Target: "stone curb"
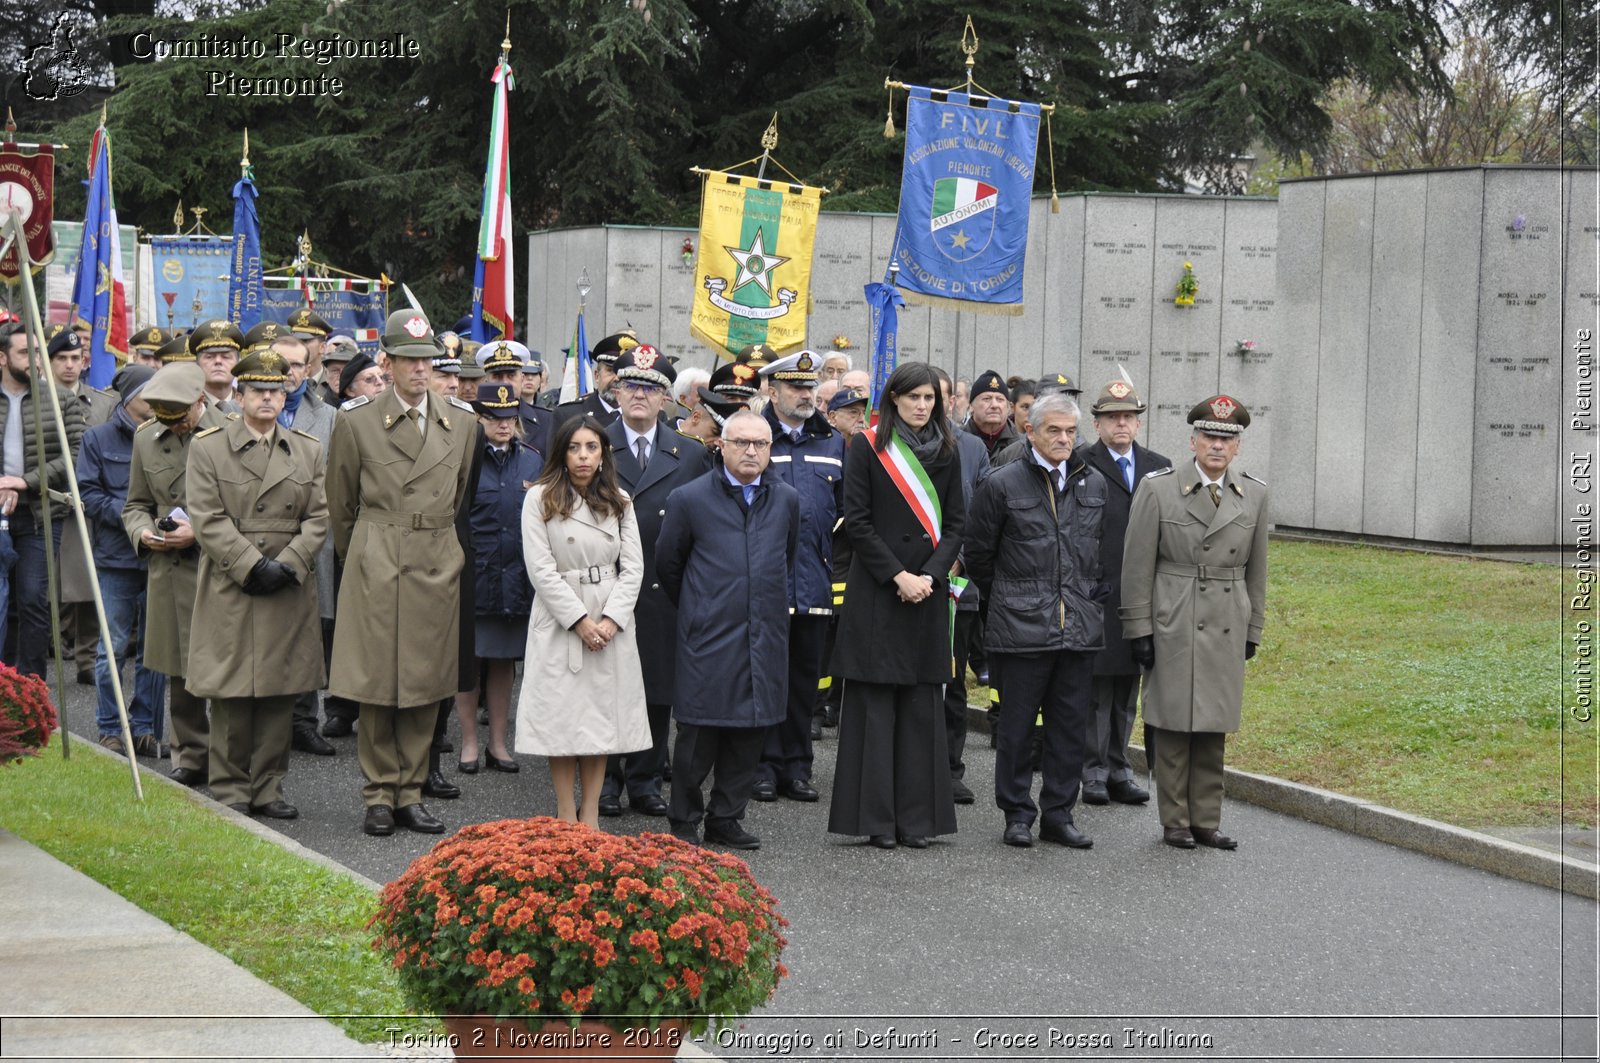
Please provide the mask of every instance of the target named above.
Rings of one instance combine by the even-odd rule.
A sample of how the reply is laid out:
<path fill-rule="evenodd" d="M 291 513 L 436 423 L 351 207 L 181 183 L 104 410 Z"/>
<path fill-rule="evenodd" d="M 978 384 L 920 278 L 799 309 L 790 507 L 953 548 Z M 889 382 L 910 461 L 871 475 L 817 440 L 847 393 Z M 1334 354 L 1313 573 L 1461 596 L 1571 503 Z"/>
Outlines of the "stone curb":
<path fill-rule="evenodd" d="M 1226 795 L 1267 809 L 1449 861 L 1586 898 L 1600 900 L 1600 868 L 1579 860 L 1390 808 L 1372 802 L 1274 777 L 1225 768 Z M 968 704 L 969 730 L 989 734 L 988 711 Z M 1129 761 L 1141 772 L 1148 770 L 1143 747 L 1129 745 Z"/>

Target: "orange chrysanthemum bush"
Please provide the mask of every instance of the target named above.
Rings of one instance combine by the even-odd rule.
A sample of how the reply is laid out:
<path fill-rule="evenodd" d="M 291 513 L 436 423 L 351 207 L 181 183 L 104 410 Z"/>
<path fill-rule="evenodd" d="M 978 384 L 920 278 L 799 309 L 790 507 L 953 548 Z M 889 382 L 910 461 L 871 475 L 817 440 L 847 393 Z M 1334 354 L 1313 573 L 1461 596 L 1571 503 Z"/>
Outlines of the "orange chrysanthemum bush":
<path fill-rule="evenodd" d="M 47 685 L 38 677 L 22 674 L 8 665 L 0 664 L 0 765 L 16 762 L 28 755 L 37 755 L 47 744 L 57 725 L 57 711 L 50 699 Z"/>
<path fill-rule="evenodd" d="M 420 1012 L 533 1021 L 590 1016 L 628 1017 L 628 1024 L 654 1027 L 663 1020 L 680 1019 L 697 1035 L 713 1023 L 746 1014 L 769 1000 L 787 970 L 778 959 L 786 943 L 774 897 L 755 881 L 744 861 L 660 834 L 613 836 L 582 825 L 541 817 L 473 824 L 438 844 L 384 889 L 373 923 L 380 930 L 373 947 L 389 955 L 411 1003 Z"/>

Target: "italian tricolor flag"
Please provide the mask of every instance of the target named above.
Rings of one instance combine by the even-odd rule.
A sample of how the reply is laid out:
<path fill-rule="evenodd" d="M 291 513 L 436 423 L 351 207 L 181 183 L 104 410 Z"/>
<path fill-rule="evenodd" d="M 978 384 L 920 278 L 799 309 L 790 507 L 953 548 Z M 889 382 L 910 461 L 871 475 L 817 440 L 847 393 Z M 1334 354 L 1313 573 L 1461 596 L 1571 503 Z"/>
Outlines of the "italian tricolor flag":
<path fill-rule="evenodd" d="M 515 87 L 512 69 L 503 56 L 493 74 L 494 91 L 490 144 L 483 190 L 473 305 L 473 338 L 482 343 L 497 338 L 511 338 L 514 334 L 513 268 L 514 264 L 509 169 L 508 91 Z"/>
<path fill-rule="evenodd" d="M 931 228 L 936 231 L 982 212 L 993 209 L 997 205 L 998 189 L 994 186 L 971 178 L 940 178 L 935 184 L 931 211 L 932 215 Z"/>

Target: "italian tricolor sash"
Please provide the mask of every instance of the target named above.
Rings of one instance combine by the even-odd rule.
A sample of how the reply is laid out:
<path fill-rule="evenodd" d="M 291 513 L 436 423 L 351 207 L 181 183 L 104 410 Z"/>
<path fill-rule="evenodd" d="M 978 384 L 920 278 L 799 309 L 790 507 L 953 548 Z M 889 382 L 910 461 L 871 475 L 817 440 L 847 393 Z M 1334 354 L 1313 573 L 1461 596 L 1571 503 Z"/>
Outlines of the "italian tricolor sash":
<path fill-rule="evenodd" d="M 887 446 L 879 451 L 876 446 L 877 427 L 860 429 L 862 435 L 936 547 L 939 543 L 942 514 L 937 493 L 919 459 L 904 443 L 898 432 L 893 433 Z"/>

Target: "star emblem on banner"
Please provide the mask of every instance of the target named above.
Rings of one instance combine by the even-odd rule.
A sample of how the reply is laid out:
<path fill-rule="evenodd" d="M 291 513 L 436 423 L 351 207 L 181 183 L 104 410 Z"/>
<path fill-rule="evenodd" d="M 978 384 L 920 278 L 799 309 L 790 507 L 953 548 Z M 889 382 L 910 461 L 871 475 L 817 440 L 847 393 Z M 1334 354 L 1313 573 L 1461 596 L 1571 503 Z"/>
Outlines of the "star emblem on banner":
<path fill-rule="evenodd" d="M 764 248 L 764 232 L 758 227 L 748 248 L 725 247 L 726 252 L 738 263 L 738 271 L 732 287 L 735 291 L 749 283 L 755 283 L 771 298 L 772 294 L 771 275 L 776 268 L 789 261 L 787 257 L 771 255 Z"/>
<path fill-rule="evenodd" d="M 965 251 L 972 239 L 962 230 L 958 230 L 951 238 L 952 246 L 957 249 Z"/>

